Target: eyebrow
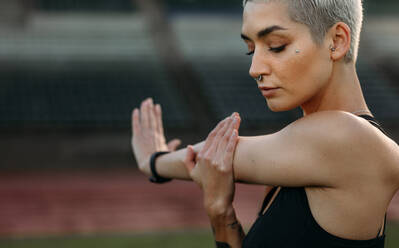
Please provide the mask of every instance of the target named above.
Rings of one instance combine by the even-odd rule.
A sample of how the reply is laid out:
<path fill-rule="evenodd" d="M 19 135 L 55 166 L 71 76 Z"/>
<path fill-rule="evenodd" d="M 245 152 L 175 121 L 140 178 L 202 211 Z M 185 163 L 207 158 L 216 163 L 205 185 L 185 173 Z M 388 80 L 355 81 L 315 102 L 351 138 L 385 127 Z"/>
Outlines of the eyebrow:
<path fill-rule="evenodd" d="M 280 30 L 287 30 L 287 29 L 277 25 L 274 25 L 263 29 L 257 33 L 257 37 L 260 38 L 266 37 L 266 36 L 275 31 Z M 244 40 L 246 40 L 250 41 L 251 39 L 247 36 L 243 34 L 241 34 L 241 38 Z"/>

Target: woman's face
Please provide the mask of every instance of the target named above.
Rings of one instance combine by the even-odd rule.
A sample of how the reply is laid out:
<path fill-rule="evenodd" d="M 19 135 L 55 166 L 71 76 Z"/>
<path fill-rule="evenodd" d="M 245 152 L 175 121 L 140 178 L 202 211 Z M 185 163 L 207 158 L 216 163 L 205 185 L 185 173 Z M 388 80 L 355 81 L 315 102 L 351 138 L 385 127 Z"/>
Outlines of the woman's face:
<path fill-rule="evenodd" d="M 332 73 L 332 62 L 330 58 L 330 51 L 328 41 L 318 46 L 312 39 L 309 28 L 305 25 L 295 22 L 290 19 L 287 6 L 283 3 L 275 2 L 266 3 L 258 2 L 249 2 L 245 5 L 243 16 L 242 37 L 248 47 L 248 51 L 252 56 L 252 63 L 250 68 L 250 72 L 251 77 L 256 78 L 262 75 L 263 77 L 261 81 L 257 81 L 259 87 L 263 95 L 266 99 L 269 107 L 272 111 L 286 111 L 322 98 L 324 89 L 328 87 L 328 83 Z"/>

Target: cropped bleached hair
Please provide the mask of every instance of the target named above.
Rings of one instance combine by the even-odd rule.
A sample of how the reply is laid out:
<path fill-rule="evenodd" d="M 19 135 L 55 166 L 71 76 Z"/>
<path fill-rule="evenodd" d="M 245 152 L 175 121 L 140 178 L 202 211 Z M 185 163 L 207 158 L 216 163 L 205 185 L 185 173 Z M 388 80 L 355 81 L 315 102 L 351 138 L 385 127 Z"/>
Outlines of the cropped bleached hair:
<path fill-rule="evenodd" d="M 356 61 L 359 45 L 360 35 L 363 19 L 363 11 L 362 0 L 243 0 L 243 6 L 245 7 L 246 3 L 251 1 L 256 2 L 285 2 L 288 6 L 290 16 L 293 21 L 304 24 L 309 27 L 313 39 L 317 44 L 321 44 L 330 28 L 339 22 L 343 22 L 347 24 L 351 31 L 351 45 L 349 50 L 345 57 L 346 62 Z"/>

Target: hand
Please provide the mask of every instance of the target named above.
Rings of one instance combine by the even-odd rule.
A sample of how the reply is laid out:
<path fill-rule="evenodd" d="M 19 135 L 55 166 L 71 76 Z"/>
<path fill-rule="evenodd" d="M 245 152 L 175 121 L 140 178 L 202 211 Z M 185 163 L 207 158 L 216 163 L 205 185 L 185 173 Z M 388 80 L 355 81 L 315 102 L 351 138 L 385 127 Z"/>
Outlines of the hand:
<path fill-rule="evenodd" d="M 154 152 L 163 151 L 174 151 L 180 145 L 181 141 L 177 139 L 175 139 L 166 144 L 163 127 L 161 106 L 157 103 L 154 107 L 153 99 L 149 98 L 144 101 L 141 104 L 140 110 L 136 108 L 132 114 L 132 148 L 140 170 L 148 175 L 152 175 L 149 166 L 149 161 L 150 157 Z"/>
<path fill-rule="evenodd" d="M 232 208 L 232 204 L 235 190 L 234 182 L 233 165 L 232 165 L 235 148 L 238 140 L 238 130 L 240 123 L 240 119 L 238 114 L 234 113 L 233 115 L 220 122 L 217 126 L 208 136 L 202 150 L 196 155 L 192 146 L 188 146 L 185 162 L 186 167 L 191 177 L 201 188 L 204 194 L 204 204 L 209 216 L 223 215 Z"/>

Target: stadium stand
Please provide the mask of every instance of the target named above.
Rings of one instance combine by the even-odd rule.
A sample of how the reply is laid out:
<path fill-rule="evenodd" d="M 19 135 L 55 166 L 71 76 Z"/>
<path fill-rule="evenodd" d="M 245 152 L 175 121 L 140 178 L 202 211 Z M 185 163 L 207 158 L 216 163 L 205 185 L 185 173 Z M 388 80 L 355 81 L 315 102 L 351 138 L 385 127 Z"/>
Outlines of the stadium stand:
<path fill-rule="evenodd" d="M 151 46 L 151 42 L 145 34 L 143 24 L 135 17 L 130 16 L 115 18 L 111 16 L 107 18 L 69 15 L 55 17 L 43 14 L 36 17 L 30 30 L 0 38 L 0 59 L 4 65 L 0 77 L 2 81 L 0 95 L 0 126 L 60 126 L 75 127 L 98 126 L 108 127 L 117 126 L 128 127 L 131 109 L 147 96 L 152 96 L 165 107 L 165 120 L 168 127 L 188 127 L 193 119 L 200 117 L 192 114 L 182 98 L 167 78 Z M 268 110 L 253 81 L 248 75 L 250 59 L 244 56 L 245 48 L 239 39 L 240 17 L 235 15 L 221 16 L 213 15 L 206 18 L 202 16 L 179 16 L 173 19 L 187 57 L 201 77 L 206 101 L 211 104 L 210 113 L 218 120 L 234 111 L 241 112 L 245 121 L 243 128 L 260 127 L 274 123 L 288 123 L 299 116 L 299 111 L 284 113 L 273 113 Z M 389 121 L 394 119 L 399 107 L 399 99 L 386 78 L 369 60 L 364 59 L 361 54 L 359 61 L 359 74 L 363 85 L 366 98 L 379 119 Z M 211 27 L 214 22 L 217 26 Z"/>
<path fill-rule="evenodd" d="M 181 137 L 185 143 L 197 142 L 222 118 L 234 111 L 240 112 L 243 121 L 240 131 L 242 135 L 262 134 L 277 130 L 301 115 L 299 110 L 283 113 L 273 113 L 269 111 L 253 80 L 248 75 L 250 57 L 245 56 L 246 49 L 239 36 L 241 27 L 240 7 L 234 12 L 178 12 L 170 14 L 170 18 L 179 40 L 179 45 L 200 79 L 203 101 L 209 106 L 208 111 L 212 123 L 197 130 L 191 125 L 202 116 L 192 110 L 186 99 L 172 82 L 156 53 L 142 17 L 135 12 L 114 12 L 125 5 L 118 5 L 110 12 L 80 12 L 75 9 L 87 9 L 86 5 L 77 1 L 64 2 L 63 11 L 55 8 L 51 1 L 42 1 L 42 9 L 32 14 L 26 27 L 22 29 L 0 29 L 0 135 L 0 148 L 5 155 L 0 157 L 0 168 L 30 168 L 60 167 L 77 168 L 133 164 L 129 143 L 130 112 L 145 98 L 150 96 L 163 105 L 166 137 Z M 397 126 L 399 109 L 398 85 L 380 69 L 385 57 L 381 55 L 380 42 L 373 36 L 377 29 L 389 40 L 391 57 L 399 54 L 398 37 L 391 33 L 387 35 L 381 31 L 378 18 L 366 20 L 366 30 L 363 34 L 358 68 L 366 99 L 376 116 L 395 137 L 399 137 Z M 193 91 L 199 88 L 193 85 Z M 24 156 L 19 156 L 22 149 Z"/>

